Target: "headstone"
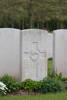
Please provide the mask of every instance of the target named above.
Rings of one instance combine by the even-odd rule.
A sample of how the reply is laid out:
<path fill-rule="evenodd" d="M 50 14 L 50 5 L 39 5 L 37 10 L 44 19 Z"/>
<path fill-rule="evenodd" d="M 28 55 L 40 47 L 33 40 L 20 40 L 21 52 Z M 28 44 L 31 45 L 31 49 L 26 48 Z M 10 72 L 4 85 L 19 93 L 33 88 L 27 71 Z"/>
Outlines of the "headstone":
<path fill-rule="evenodd" d="M 53 35 L 54 34 L 50 33 L 48 35 L 48 59 L 51 58 L 53 58 Z"/>
<path fill-rule="evenodd" d="M 64 77 L 67 77 L 67 30 L 61 29 L 62 30 L 58 30 L 53 32 L 54 34 L 53 39 L 54 37 L 54 42 L 53 40 L 54 44 L 53 47 L 54 45 L 53 49 L 54 48 L 53 52 L 54 50 L 53 56 L 54 60 L 53 61 L 54 72 L 58 74 L 61 73 L 62 73 L 63 78 Z"/>
<path fill-rule="evenodd" d="M 2 75 L 7 74 L 10 76 L 12 76 L 19 80 L 20 78 L 20 31 L 17 29 L 4 28 L 0 28 L 0 76 L 4 76 Z"/>
<path fill-rule="evenodd" d="M 26 79 L 30 79 L 38 81 L 43 79 L 43 78 L 47 76 L 47 47 L 48 33 L 47 31 L 36 29 L 30 29 L 28 30 L 23 30 L 22 33 L 22 81 L 24 81 Z"/>

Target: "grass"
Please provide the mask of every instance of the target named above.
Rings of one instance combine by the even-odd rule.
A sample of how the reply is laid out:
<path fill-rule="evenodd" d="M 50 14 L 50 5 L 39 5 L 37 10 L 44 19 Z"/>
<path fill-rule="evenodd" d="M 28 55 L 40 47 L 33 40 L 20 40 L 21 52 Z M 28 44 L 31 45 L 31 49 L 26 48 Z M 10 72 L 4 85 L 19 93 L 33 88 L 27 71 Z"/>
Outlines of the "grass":
<path fill-rule="evenodd" d="M 48 74 L 49 76 L 52 72 L 52 60 L 50 60 L 52 59 L 48 60 Z"/>
<path fill-rule="evenodd" d="M 48 94 L 36 96 L 33 95 L 29 96 L 12 96 L 0 97 L 0 100 L 67 100 L 67 92 L 63 92 L 65 93 L 60 93 Z"/>

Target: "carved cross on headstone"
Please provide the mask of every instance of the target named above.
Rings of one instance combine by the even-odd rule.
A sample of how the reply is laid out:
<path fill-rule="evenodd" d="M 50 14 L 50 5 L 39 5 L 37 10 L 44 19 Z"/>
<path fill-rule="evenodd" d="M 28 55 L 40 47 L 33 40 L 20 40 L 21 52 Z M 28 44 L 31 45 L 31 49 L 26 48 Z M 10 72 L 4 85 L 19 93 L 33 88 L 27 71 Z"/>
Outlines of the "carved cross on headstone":
<path fill-rule="evenodd" d="M 30 51 L 25 51 L 24 54 L 29 55 L 29 58 L 33 61 L 37 61 L 41 55 L 41 57 L 47 57 L 47 51 L 40 51 L 39 46 L 39 42 L 32 42 L 32 47 Z"/>

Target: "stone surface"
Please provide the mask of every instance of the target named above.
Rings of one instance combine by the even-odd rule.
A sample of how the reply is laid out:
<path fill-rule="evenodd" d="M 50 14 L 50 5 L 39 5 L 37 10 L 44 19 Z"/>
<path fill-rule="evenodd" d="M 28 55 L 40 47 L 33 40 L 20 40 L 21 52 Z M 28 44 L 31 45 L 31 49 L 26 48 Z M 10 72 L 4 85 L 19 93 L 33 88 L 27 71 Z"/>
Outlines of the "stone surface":
<path fill-rule="evenodd" d="M 58 30 L 53 32 L 54 34 L 53 39 L 54 37 L 54 42 L 53 40 L 54 44 L 54 47 L 53 50 L 54 48 L 53 52 L 54 50 L 53 57 L 53 66 L 54 70 L 57 74 L 62 73 L 63 78 L 64 77 L 67 77 L 67 30 L 61 29 L 63 30 Z"/>
<path fill-rule="evenodd" d="M 14 77 L 19 80 L 24 81 L 26 79 L 30 78 L 34 80 L 38 80 L 37 81 L 42 79 L 47 76 L 47 60 L 48 58 L 52 58 L 52 34 L 48 34 L 48 32 L 44 30 L 34 29 L 22 30 L 22 31 L 17 29 L 7 28 L 0 28 L 0 76 L 4 76 L 2 75 L 7 74 Z"/>
<path fill-rule="evenodd" d="M 24 81 L 26 79 L 30 79 L 37 80 L 37 81 L 41 80 L 45 77 L 47 76 L 47 50 L 48 46 L 47 48 L 48 33 L 47 31 L 35 29 L 32 29 L 28 30 L 23 30 L 22 33 L 22 81 Z"/>
<path fill-rule="evenodd" d="M 51 58 L 53 58 L 53 35 L 54 34 L 50 33 L 48 35 L 48 59 Z"/>
<path fill-rule="evenodd" d="M 2 75 L 7 74 L 16 78 L 16 79 L 20 79 L 20 31 L 16 29 L 4 28 L 0 28 L 0 76 L 4 76 Z"/>

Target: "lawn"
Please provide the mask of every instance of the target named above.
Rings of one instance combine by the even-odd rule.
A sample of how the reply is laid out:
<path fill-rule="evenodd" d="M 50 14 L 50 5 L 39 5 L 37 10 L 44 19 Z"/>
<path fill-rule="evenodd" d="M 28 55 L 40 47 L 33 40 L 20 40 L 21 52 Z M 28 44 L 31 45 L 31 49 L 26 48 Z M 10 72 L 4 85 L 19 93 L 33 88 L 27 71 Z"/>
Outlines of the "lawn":
<path fill-rule="evenodd" d="M 0 100 L 67 100 L 67 92 L 63 92 L 65 93 L 58 93 L 52 94 L 48 94 L 36 96 L 33 95 L 29 96 L 10 96 L 4 97 L 0 97 Z"/>

